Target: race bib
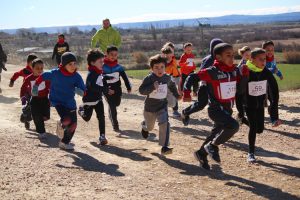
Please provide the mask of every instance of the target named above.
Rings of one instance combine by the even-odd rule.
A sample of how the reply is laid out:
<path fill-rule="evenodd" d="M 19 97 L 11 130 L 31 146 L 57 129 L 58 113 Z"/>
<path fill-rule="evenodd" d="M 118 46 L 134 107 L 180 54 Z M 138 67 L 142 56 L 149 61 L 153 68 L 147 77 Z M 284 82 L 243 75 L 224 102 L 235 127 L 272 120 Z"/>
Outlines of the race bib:
<path fill-rule="evenodd" d="M 267 90 L 267 80 L 263 80 L 265 81 L 250 82 L 248 83 L 249 93 L 250 96 L 260 96 L 266 94 Z"/>
<path fill-rule="evenodd" d="M 107 83 L 110 83 L 108 84 L 118 82 L 120 78 L 119 77 L 119 72 L 113 72 L 115 73 L 106 74 L 106 76 L 110 77 L 107 81 Z"/>
<path fill-rule="evenodd" d="M 38 87 L 38 91 L 44 90 L 46 88 L 45 81 L 44 81 L 40 83 Z M 34 87 L 36 81 L 34 80 L 35 81 L 30 81 L 31 83 L 31 88 L 33 88 L 33 85 Z"/>
<path fill-rule="evenodd" d="M 103 76 L 101 75 L 99 75 L 96 81 L 96 84 L 100 86 L 103 86 Z"/>
<path fill-rule="evenodd" d="M 151 94 L 150 92 L 149 98 L 160 99 L 165 99 L 167 97 L 168 89 L 167 84 L 160 84 L 157 90 L 154 90 Z"/>
<path fill-rule="evenodd" d="M 194 66 L 194 59 L 193 58 L 189 58 L 187 59 L 188 65 L 186 65 L 191 67 Z"/>
<path fill-rule="evenodd" d="M 226 100 L 226 99 L 230 99 L 234 97 L 235 97 L 236 93 L 236 81 L 234 81 L 230 82 L 220 83 L 221 97 L 221 99 Z"/>

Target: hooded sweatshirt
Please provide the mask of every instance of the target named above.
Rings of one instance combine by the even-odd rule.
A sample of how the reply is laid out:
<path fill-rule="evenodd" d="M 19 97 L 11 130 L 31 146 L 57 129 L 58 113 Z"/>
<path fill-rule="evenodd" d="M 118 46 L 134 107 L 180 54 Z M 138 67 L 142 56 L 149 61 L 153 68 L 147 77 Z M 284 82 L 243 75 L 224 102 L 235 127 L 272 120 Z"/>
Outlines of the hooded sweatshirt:
<path fill-rule="evenodd" d="M 202 59 L 202 60 L 201 64 L 200 69 L 204 69 L 209 67 L 213 65 L 214 61 L 213 51 L 214 47 L 218 44 L 223 43 L 223 41 L 222 40 L 218 38 L 215 38 L 211 40 L 210 45 L 210 55 L 209 55 Z"/>

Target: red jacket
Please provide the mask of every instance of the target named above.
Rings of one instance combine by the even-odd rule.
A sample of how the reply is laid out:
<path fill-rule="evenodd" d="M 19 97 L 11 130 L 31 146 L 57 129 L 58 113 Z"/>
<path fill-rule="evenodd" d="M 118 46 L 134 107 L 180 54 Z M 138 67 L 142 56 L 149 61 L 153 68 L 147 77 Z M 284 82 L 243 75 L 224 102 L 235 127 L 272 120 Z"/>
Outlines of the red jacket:
<path fill-rule="evenodd" d="M 11 78 L 12 81 L 14 81 L 20 77 L 18 76 L 22 76 L 24 79 L 23 78 L 23 82 L 28 75 L 32 74 L 32 68 L 30 66 L 26 66 L 26 67 L 17 72 L 15 72 Z"/>
<path fill-rule="evenodd" d="M 179 65 L 181 68 L 181 73 L 183 74 L 188 75 L 193 72 L 196 68 L 196 66 L 194 62 L 194 58 L 195 58 L 194 54 L 190 53 L 192 54 L 183 54 L 180 59 L 179 64 Z M 188 64 L 186 63 L 187 61 L 188 63 Z"/>
<path fill-rule="evenodd" d="M 21 87 L 20 93 L 20 97 L 27 96 L 25 97 L 31 96 L 31 94 L 32 86 L 35 85 L 36 79 L 40 76 L 35 76 L 32 74 L 28 76 L 27 76 L 24 81 Z M 49 93 L 50 86 L 50 82 L 48 81 L 43 81 L 39 84 L 38 89 L 38 96 L 36 97 L 47 97 Z"/>

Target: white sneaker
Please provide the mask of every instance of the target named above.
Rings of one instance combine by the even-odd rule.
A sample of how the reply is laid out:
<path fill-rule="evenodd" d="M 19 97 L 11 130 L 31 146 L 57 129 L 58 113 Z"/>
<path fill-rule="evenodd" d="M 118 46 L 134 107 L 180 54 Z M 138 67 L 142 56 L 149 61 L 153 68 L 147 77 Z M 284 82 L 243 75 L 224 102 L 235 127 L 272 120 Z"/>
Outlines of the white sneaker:
<path fill-rule="evenodd" d="M 254 153 L 248 153 L 248 156 L 247 161 L 250 163 L 254 163 L 256 160 Z"/>
<path fill-rule="evenodd" d="M 59 139 L 62 139 L 64 136 L 64 129 L 63 129 L 60 121 L 58 119 L 57 124 L 56 133 Z"/>
<path fill-rule="evenodd" d="M 69 144 L 66 144 L 62 142 L 59 142 L 59 148 L 65 150 L 74 150 L 74 149 L 73 145 Z"/>
<path fill-rule="evenodd" d="M 46 133 L 42 133 L 38 135 L 38 138 L 40 139 L 44 139 L 48 136 L 47 135 Z"/>

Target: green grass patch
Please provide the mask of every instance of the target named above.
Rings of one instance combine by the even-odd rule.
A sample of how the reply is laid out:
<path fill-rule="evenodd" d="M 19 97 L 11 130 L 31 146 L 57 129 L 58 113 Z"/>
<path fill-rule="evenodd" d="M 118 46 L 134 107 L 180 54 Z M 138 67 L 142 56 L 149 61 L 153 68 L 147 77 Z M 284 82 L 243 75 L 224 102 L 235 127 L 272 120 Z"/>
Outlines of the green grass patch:
<path fill-rule="evenodd" d="M 138 79 L 142 79 L 148 75 L 150 71 L 149 69 L 144 69 L 146 70 L 126 70 L 127 77 L 128 76 L 132 78 Z"/>

